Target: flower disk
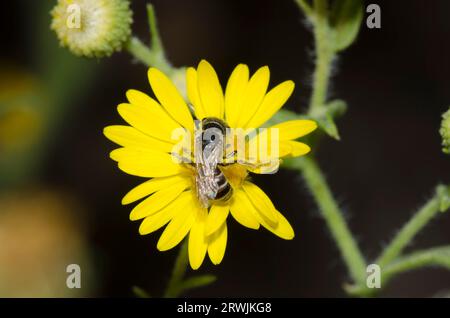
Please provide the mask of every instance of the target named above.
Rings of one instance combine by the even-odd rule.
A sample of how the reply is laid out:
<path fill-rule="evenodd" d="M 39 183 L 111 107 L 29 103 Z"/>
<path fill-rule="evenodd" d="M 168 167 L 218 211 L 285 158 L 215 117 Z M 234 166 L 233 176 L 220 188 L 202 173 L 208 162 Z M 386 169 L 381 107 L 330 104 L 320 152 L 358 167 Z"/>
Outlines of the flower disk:
<path fill-rule="evenodd" d="M 51 12 L 52 18 L 51 28 L 55 31 L 59 39 L 61 46 L 68 48 L 74 55 L 89 57 L 100 57 L 109 56 L 113 53 L 121 50 L 124 44 L 130 36 L 131 32 L 132 16 L 132 12 L 129 7 L 129 1 L 125 0 L 59 0 L 57 4 Z"/>
<path fill-rule="evenodd" d="M 142 200 L 131 212 L 130 220 L 143 220 L 139 229 L 141 235 L 149 234 L 165 226 L 156 247 L 161 251 L 170 250 L 188 236 L 189 261 L 193 269 L 199 269 L 207 253 L 213 264 L 219 264 L 224 257 L 227 241 L 227 220 L 229 215 L 244 227 L 257 230 L 262 226 L 279 237 L 288 240 L 293 239 L 295 233 L 288 221 L 276 208 L 264 191 L 248 180 L 249 173 L 263 173 L 259 165 L 236 161 L 219 167 L 218 174 L 223 175 L 232 189 L 231 196 L 224 200 L 211 200 L 206 208 L 201 202 L 198 189 L 199 169 L 197 164 L 175 162 L 172 152 L 178 141 L 171 138 L 175 129 L 183 129 L 188 132 L 194 132 L 194 120 L 187 103 L 171 80 L 156 68 L 150 68 L 147 76 L 156 99 L 136 90 L 129 90 L 126 95 L 129 102 L 118 105 L 118 112 L 129 125 L 108 126 L 104 130 L 105 136 L 122 147 L 111 152 L 110 156 L 125 173 L 149 179 L 133 189 L 123 198 L 122 203 L 127 204 Z M 214 68 L 203 59 L 196 68 L 187 68 L 186 73 L 187 94 L 196 119 L 212 118 L 224 122 L 231 128 L 254 131 L 265 124 L 283 105 L 294 91 L 293 81 L 286 81 L 268 90 L 270 73 L 268 67 L 262 67 L 250 77 L 248 67 L 243 64 L 238 65 L 231 74 L 224 93 Z M 267 128 L 278 128 L 277 163 L 281 157 L 294 157 L 307 154 L 311 149 L 305 144 L 295 140 L 315 130 L 317 126 L 312 120 L 291 120 Z M 246 139 L 246 146 L 263 147 L 255 141 L 263 133 L 258 133 L 257 137 Z"/>

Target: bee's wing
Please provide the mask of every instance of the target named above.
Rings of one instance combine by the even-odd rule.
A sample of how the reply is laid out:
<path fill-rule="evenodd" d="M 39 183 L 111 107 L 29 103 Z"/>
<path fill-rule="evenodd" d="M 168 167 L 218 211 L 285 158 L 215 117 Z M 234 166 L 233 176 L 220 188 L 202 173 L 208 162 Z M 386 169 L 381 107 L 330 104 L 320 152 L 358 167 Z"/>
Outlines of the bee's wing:
<path fill-rule="evenodd" d="M 210 169 L 215 170 L 217 166 L 221 161 L 223 156 L 223 143 L 220 141 L 216 141 L 218 142 L 213 142 L 206 145 L 204 150 L 203 151 L 203 160 L 204 164 L 208 166 Z"/>

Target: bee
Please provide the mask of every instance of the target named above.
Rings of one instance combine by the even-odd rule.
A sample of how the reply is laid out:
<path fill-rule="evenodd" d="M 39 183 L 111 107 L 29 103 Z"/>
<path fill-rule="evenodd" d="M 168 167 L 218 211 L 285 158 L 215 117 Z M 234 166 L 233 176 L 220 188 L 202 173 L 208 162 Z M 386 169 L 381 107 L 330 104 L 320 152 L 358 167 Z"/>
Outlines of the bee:
<path fill-rule="evenodd" d="M 197 195 L 202 205 L 206 208 L 210 206 L 211 202 L 225 202 L 231 198 L 232 194 L 232 189 L 226 178 L 220 168 L 220 165 L 223 165 L 224 152 L 226 145 L 226 133 L 228 125 L 220 119 L 213 117 L 208 117 L 201 120 L 199 133 L 196 135 L 195 162 L 196 172 L 197 170 L 196 179 Z"/>

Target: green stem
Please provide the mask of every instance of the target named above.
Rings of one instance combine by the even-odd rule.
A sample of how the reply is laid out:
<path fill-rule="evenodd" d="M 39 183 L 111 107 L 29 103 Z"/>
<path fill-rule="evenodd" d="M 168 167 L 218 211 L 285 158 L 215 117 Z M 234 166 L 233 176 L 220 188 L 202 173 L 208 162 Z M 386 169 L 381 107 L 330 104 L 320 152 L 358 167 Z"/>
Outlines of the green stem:
<path fill-rule="evenodd" d="M 437 266 L 449 269 L 450 271 L 450 246 L 443 246 L 414 252 L 412 253 L 398 258 L 384 267 L 381 273 L 382 275 L 382 288 L 385 288 L 393 277 L 404 272 L 426 267 Z M 355 296 L 374 296 L 381 290 L 377 289 L 370 289 L 364 284 L 360 284 L 356 285 L 351 285 L 345 286 L 348 293 Z"/>
<path fill-rule="evenodd" d="M 315 0 L 314 3 L 315 12 L 314 23 L 314 30 L 316 53 L 316 66 L 313 77 L 313 91 L 310 103 L 309 111 L 309 115 L 319 115 L 325 106 L 331 71 L 331 64 L 334 58 L 334 53 L 331 46 L 332 42 L 329 35 L 328 14 L 328 4 L 326 0 Z"/>
<path fill-rule="evenodd" d="M 139 61 L 143 63 L 148 66 L 156 67 L 167 75 L 171 75 L 174 71 L 174 69 L 166 59 L 162 51 L 154 51 L 147 46 L 141 41 L 136 37 L 132 37 L 125 45 L 126 50 L 135 58 Z"/>
<path fill-rule="evenodd" d="M 444 246 L 440 247 L 437 247 L 426 250 L 420 251 L 415 252 L 409 255 L 404 256 L 387 265 L 383 272 L 383 279 L 384 285 L 388 278 L 400 273 L 428 266 L 439 266 L 444 267 L 450 269 L 450 246 Z"/>
<path fill-rule="evenodd" d="M 337 204 L 317 163 L 310 155 L 306 157 L 292 159 L 286 162 L 288 167 L 300 170 L 303 174 L 306 184 L 310 190 L 318 206 L 325 221 L 333 236 L 342 255 L 343 259 L 349 270 L 352 278 L 356 282 L 361 283 L 365 281 L 366 269 L 366 263 L 347 225 Z"/>
<path fill-rule="evenodd" d="M 310 5 L 309 4 L 306 0 L 296 0 L 297 5 L 301 8 L 305 15 L 311 20 L 312 20 L 314 16 L 314 12 Z"/>
<path fill-rule="evenodd" d="M 179 296 L 179 295 L 182 290 L 181 286 L 188 267 L 188 241 L 189 240 L 185 239 L 180 248 L 179 253 L 176 259 L 172 274 L 165 292 L 164 297 L 174 298 Z"/>
<path fill-rule="evenodd" d="M 310 190 L 336 242 L 353 280 L 358 283 L 365 282 L 366 263 L 350 231 L 319 167 L 313 158 L 310 156 L 305 158 L 295 159 L 285 163 L 300 170 L 303 174 L 306 184 Z M 331 46 L 330 33 L 328 21 L 328 0 L 314 0 L 314 13 L 305 1 L 297 0 L 297 3 L 307 16 L 313 18 L 316 53 L 316 64 L 314 75 L 313 90 L 310 103 L 308 115 L 313 117 L 321 115 L 325 108 L 327 94 L 331 72 L 331 65 L 334 58 L 334 52 Z"/>
<path fill-rule="evenodd" d="M 380 257 L 375 261 L 382 269 L 396 258 L 411 241 L 416 234 L 435 216 L 439 213 L 441 200 L 438 194 L 437 194 L 432 198 L 412 217 L 410 221 L 406 223 L 391 242 L 384 250 Z"/>
<path fill-rule="evenodd" d="M 158 24 L 157 23 L 156 14 L 154 8 L 152 4 L 147 4 L 147 9 L 149 28 L 150 26 L 151 40 L 151 46 L 153 51 L 156 52 L 164 52 L 164 50 L 161 38 L 159 32 Z"/>
<path fill-rule="evenodd" d="M 148 20 L 151 37 L 151 48 L 142 43 L 137 37 L 132 37 L 127 43 L 125 47 L 130 54 L 140 61 L 148 66 L 156 67 L 170 77 L 176 70 L 169 62 L 166 57 L 165 53 L 159 32 L 154 7 L 148 3 L 147 8 Z"/>

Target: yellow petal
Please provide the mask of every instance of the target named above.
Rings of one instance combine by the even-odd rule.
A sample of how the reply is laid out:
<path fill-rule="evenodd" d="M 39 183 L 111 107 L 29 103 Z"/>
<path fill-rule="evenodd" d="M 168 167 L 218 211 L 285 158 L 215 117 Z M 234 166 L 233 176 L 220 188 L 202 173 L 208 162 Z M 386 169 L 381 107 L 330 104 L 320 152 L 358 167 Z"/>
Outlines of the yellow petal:
<path fill-rule="evenodd" d="M 154 178 L 143 183 L 142 183 L 131 190 L 123 197 L 122 202 L 123 205 L 129 204 L 141 199 L 160 190 L 171 186 L 179 182 L 182 182 L 185 177 L 176 175 L 178 176 L 174 176 L 159 178 Z"/>
<path fill-rule="evenodd" d="M 279 153 L 280 158 L 290 155 L 293 151 L 292 146 L 289 142 L 283 141 L 284 142 L 280 142 Z"/>
<path fill-rule="evenodd" d="M 270 76 L 270 72 L 268 67 L 264 66 L 259 69 L 251 78 L 246 88 L 245 95 L 241 97 L 243 102 L 239 105 L 240 111 L 238 122 L 236 127 L 241 128 L 248 127 L 247 124 L 255 114 L 264 98 L 268 87 Z M 255 126 L 250 128 L 256 128 Z"/>
<path fill-rule="evenodd" d="M 174 145 L 170 143 L 149 136 L 134 128 L 129 126 L 113 125 L 105 128 L 103 132 L 106 137 L 112 141 L 124 147 L 143 149 L 157 150 L 165 152 L 171 152 Z"/>
<path fill-rule="evenodd" d="M 139 228 L 139 232 L 142 236 L 153 232 L 157 230 L 169 222 L 179 210 L 183 208 L 191 202 L 192 196 L 189 192 L 183 192 L 179 197 L 164 208 L 156 213 L 144 219 Z"/>
<path fill-rule="evenodd" d="M 250 164 L 249 170 L 256 173 L 270 173 L 271 169 L 268 168 L 272 167 L 277 168 L 278 163 L 280 158 L 288 156 L 294 157 L 304 155 L 310 152 L 310 147 L 303 143 L 291 140 L 280 140 L 279 133 L 281 134 L 281 130 L 276 131 L 272 130 L 277 127 L 271 127 L 267 129 L 260 130 L 258 134 L 254 136 L 250 136 L 250 140 L 246 143 L 246 150 L 245 157 L 238 157 L 245 163 Z M 278 146 L 278 152 L 274 151 Z"/>
<path fill-rule="evenodd" d="M 207 236 L 212 234 L 220 228 L 220 227 L 225 221 L 228 215 L 229 211 L 229 206 L 227 205 L 212 205 L 207 218 L 206 227 L 206 233 L 205 233 Z"/>
<path fill-rule="evenodd" d="M 272 89 L 267 93 L 257 111 L 250 121 L 246 124 L 246 128 L 255 128 L 259 127 L 272 117 L 284 104 L 292 94 L 295 84 L 291 81 L 285 81 Z"/>
<path fill-rule="evenodd" d="M 219 80 L 215 71 L 211 65 L 207 61 L 203 60 L 199 63 L 197 71 L 198 81 L 198 88 L 201 101 L 207 117 L 215 117 L 223 119 L 224 111 L 224 98 L 222 89 Z"/>
<path fill-rule="evenodd" d="M 160 210 L 176 199 L 185 189 L 189 187 L 190 182 L 185 181 L 181 181 L 178 183 L 158 191 L 134 207 L 130 214 L 130 221 L 138 220 L 153 214 Z"/>
<path fill-rule="evenodd" d="M 293 140 L 301 137 L 306 135 L 315 130 L 317 126 L 316 122 L 309 120 L 292 120 L 288 121 L 272 126 L 271 128 L 279 129 L 279 141 L 289 140 Z"/>
<path fill-rule="evenodd" d="M 229 79 L 226 87 L 225 98 L 225 114 L 227 123 L 231 127 L 236 127 L 239 119 L 241 101 L 245 93 L 248 84 L 249 76 L 249 70 L 246 64 L 239 64 L 233 71 Z"/>
<path fill-rule="evenodd" d="M 110 156 L 113 160 L 118 161 L 118 167 L 125 172 L 132 175 L 151 178 L 156 177 L 164 177 L 178 174 L 184 171 L 182 165 L 175 163 L 174 158 L 169 154 L 161 152 L 145 150 L 145 151 L 129 148 L 120 148 L 111 152 Z"/>
<path fill-rule="evenodd" d="M 257 212 L 245 193 L 245 192 L 240 189 L 236 189 L 234 192 L 233 199 L 231 203 L 230 210 L 231 214 L 236 221 L 242 225 L 249 228 L 254 229 L 258 229 L 260 226 L 260 224 L 255 216 Z"/>
<path fill-rule="evenodd" d="M 247 197 L 244 191 L 241 191 L 244 195 L 240 197 L 240 202 L 247 202 L 247 205 L 251 205 L 247 209 L 253 219 L 271 232 L 283 239 L 290 240 L 294 238 L 294 232 L 291 226 L 284 216 L 277 210 L 273 210 L 274 217 L 276 218 L 276 222 L 271 222 L 267 219 L 266 215 L 261 212 L 260 206 L 255 206 Z"/>
<path fill-rule="evenodd" d="M 191 198 L 183 208 L 181 206 L 165 229 L 160 238 L 157 244 L 157 249 L 161 251 L 165 251 L 170 249 L 174 247 L 183 240 L 191 228 L 194 222 L 196 216 L 195 212 L 197 208 L 194 205 L 194 198 L 191 192 Z"/>
<path fill-rule="evenodd" d="M 195 115 L 197 119 L 201 120 L 205 117 L 207 117 L 200 98 L 198 87 L 198 81 L 197 72 L 194 67 L 189 67 L 186 72 L 187 91 L 188 97 L 190 101 L 194 108 Z"/>
<path fill-rule="evenodd" d="M 171 143 L 176 143 L 171 137 L 174 130 L 181 127 L 157 104 L 157 102 L 146 96 L 146 98 L 142 97 L 142 99 L 146 101 L 146 104 L 120 104 L 118 107 L 118 111 L 121 116 L 126 122 L 140 131 L 150 136 Z M 138 91 L 128 91 L 126 96 L 136 95 Z M 145 95 L 141 93 L 140 94 Z"/>
<path fill-rule="evenodd" d="M 188 250 L 189 260 L 191 267 L 195 270 L 199 268 L 203 262 L 207 251 L 207 245 L 205 233 L 205 227 L 207 215 L 206 209 L 201 208 L 197 208 L 196 212 L 197 216 L 195 221 L 190 231 L 189 235 Z"/>
<path fill-rule="evenodd" d="M 243 189 L 246 193 L 253 204 L 262 215 L 271 223 L 275 224 L 279 221 L 276 217 L 276 210 L 273 204 L 270 199 L 259 187 L 254 184 L 247 181 L 242 184 Z"/>
<path fill-rule="evenodd" d="M 182 126 L 193 132 L 194 125 L 192 117 L 186 104 L 183 98 L 176 87 L 168 77 L 160 71 L 155 68 L 149 68 L 148 75 L 149 81 L 153 91 L 158 100 L 170 116 L 176 120 Z"/>
<path fill-rule="evenodd" d="M 221 227 L 221 228 L 208 238 L 208 254 L 210 259 L 212 263 L 216 265 L 220 264 L 224 256 L 226 248 L 227 240 L 227 226 L 225 221 Z"/>
<path fill-rule="evenodd" d="M 247 169 L 251 172 L 257 174 L 272 174 L 276 173 L 279 169 L 280 164 L 280 160 L 275 160 L 266 164 L 262 164 L 253 166 L 249 166 Z"/>
<path fill-rule="evenodd" d="M 292 157 L 296 157 L 304 155 L 310 152 L 311 148 L 307 145 L 303 143 L 289 140 L 290 141 L 281 141 L 280 144 L 280 149 L 283 148 L 287 149 L 288 146 L 290 149 L 288 153 L 281 153 L 281 149 L 280 152 L 280 157 L 288 156 Z"/>
<path fill-rule="evenodd" d="M 277 224 L 275 225 L 269 222 L 267 222 L 262 216 L 259 220 L 263 226 L 264 227 L 279 237 L 284 239 L 286 240 L 290 240 L 294 238 L 294 232 L 292 227 L 285 217 L 279 212 L 275 210 L 275 214 L 277 219 Z"/>
<path fill-rule="evenodd" d="M 169 222 L 173 217 L 175 211 L 174 210 L 167 207 L 159 212 L 144 219 L 139 228 L 139 231 L 140 235 L 146 235 L 158 230 Z"/>

